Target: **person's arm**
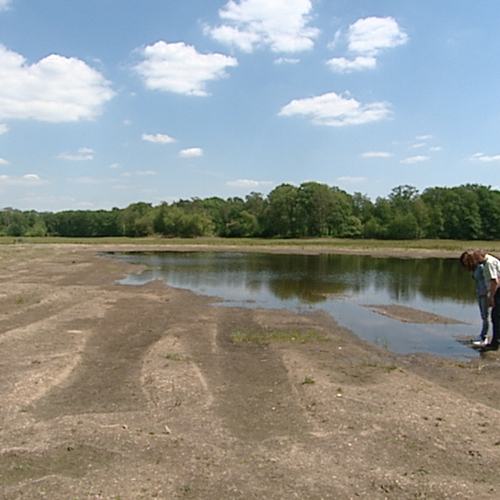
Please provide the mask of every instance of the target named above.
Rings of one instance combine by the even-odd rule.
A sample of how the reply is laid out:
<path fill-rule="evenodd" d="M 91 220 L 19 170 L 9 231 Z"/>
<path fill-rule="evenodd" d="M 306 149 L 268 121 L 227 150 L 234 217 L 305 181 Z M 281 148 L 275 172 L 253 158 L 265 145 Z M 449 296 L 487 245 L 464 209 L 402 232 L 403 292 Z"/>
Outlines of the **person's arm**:
<path fill-rule="evenodd" d="M 494 307 L 495 303 L 495 301 L 494 296 L 498 288 L 498 286 L 499 284 L 497 279 L 491 279 L 490 282 L 490 291 L 489 302 L 491 307 Z"/>

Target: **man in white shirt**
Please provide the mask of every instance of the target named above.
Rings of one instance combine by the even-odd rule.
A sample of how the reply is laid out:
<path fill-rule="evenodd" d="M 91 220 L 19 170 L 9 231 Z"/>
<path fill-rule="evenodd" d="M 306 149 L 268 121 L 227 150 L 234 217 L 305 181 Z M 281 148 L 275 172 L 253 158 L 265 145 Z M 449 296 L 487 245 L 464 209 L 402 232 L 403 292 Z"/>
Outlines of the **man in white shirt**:
<path fill-rule="evenodd" d="M 489 284 L 489 297 L 491 309 L 491 318 L 493 329 L 493 336 L 490 343 L 482 348 L 485 350 L 499 350 L 500 322 L 500 260 L 493 256 L 487 254 L 482 250 L 478 249 L 473 252 L 473 259 L 475 263 L 480 263 L 484 264 L 484 274 L 486 282 Z"/>

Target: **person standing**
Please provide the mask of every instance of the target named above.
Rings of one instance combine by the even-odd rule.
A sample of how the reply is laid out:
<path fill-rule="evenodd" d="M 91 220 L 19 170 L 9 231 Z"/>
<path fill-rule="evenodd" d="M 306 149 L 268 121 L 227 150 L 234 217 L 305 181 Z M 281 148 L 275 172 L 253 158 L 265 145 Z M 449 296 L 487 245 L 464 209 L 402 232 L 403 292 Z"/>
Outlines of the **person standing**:
<path fill-rule="evenodd" d="M 481 347 L 488 344 L 489 320 L 489 299 L 488 288 L 484 276 L 484 264 L 481 263 L 475 264 L 472 255 L 468 252 L 463 252 L 459 259 L 461 263 L 471 274 L 476 283 L 476 295 L 482 321 L 481 331 L 479 336 L 471 341 L 472 344 L 477 347 Z"/>
<path fill-rule="evenodd" d="M 472 253 L 474 264 L 484 264 L 484 276 L 487 283 L 489 283 L 489 303 L 491 307 L 492 337 L 490 343 L 482 347 L 482 351 L 495 350 L 499 350 L 500 332 L 500 260 L 493 256 L 485 253 L 483 250 L 477 249 Z"/>

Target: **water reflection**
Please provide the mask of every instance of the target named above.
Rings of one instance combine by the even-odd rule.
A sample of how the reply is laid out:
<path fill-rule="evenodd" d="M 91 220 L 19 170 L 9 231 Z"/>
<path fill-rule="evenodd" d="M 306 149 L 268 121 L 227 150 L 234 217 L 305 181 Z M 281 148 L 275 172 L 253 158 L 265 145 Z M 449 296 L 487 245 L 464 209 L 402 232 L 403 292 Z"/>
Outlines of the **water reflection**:
<path fill-rule="evenodd" d="M 464 272 L 457 259 L 417 259 L 377 258 L 353 255 L 311 255 L 201 252 L 164 252 L 160 253 L 135 253 L 114 255 L 128 262 L 147 265 L 148 269 L 138 275 L 132 275 L 123 280 L 122 284 L 141 284 L 160 277 L 171 286 L 190 289 L 197 293 L 221 297 L 230 305 L 244 305 L 248 307 L 283 307 L 297 311 L 321 309 L 333 315 L 339 323 L 369 341 L 385 345 L 391 350 L 402 353 L 424 351 L 447 356 L 474 356 L 473 351 L 456 341 L 456 337 L 473 336 L 479 331 L 479 315 L 474 295 L 474 283 L 468 274 Z M 378 315 L 364 306 L 367 304 L 400 304 L 467 322 L 467 325 L 423 325 L 403 323 Z"/>

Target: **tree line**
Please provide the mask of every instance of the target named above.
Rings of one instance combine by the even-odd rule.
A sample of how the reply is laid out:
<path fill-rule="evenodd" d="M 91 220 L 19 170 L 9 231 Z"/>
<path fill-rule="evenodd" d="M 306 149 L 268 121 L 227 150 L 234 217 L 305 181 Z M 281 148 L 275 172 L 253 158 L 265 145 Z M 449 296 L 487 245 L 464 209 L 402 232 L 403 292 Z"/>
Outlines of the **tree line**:
<path fill-rule="evenodd" d="M 235 197 L 226 199 L 215 197 L 201 199 L 181 200 L 170 204 L 163 202 L 156 206 L 145 202 L 134 203 L 123 209 L 101 210 L 72 210 L 57 212 L 22 211 L 6 207 L 0 211 L 0 236 L 16 236 L 110 237 L 114 236 L 143 237 L 157 235 L 168 237 L 198 237 L 202 236 L 284 238 L 316 238 L 321 237 L 383 239 L 421 239 L 500 240 L 500 191 L 477 184 L 468 184 L 457 187 L 437 187 L 425 189 L 421 194 L 414 186 L 404 185 L 395 187 L 387 197 L 378 197 L 374 202 L 361 193 L 349 194 L 339 188 L 316 182 L 306 182 L 298 186 L 284 183 L 278 186 L 265 197 L 261 193 L 252 192 L 244 198 Z"/>

